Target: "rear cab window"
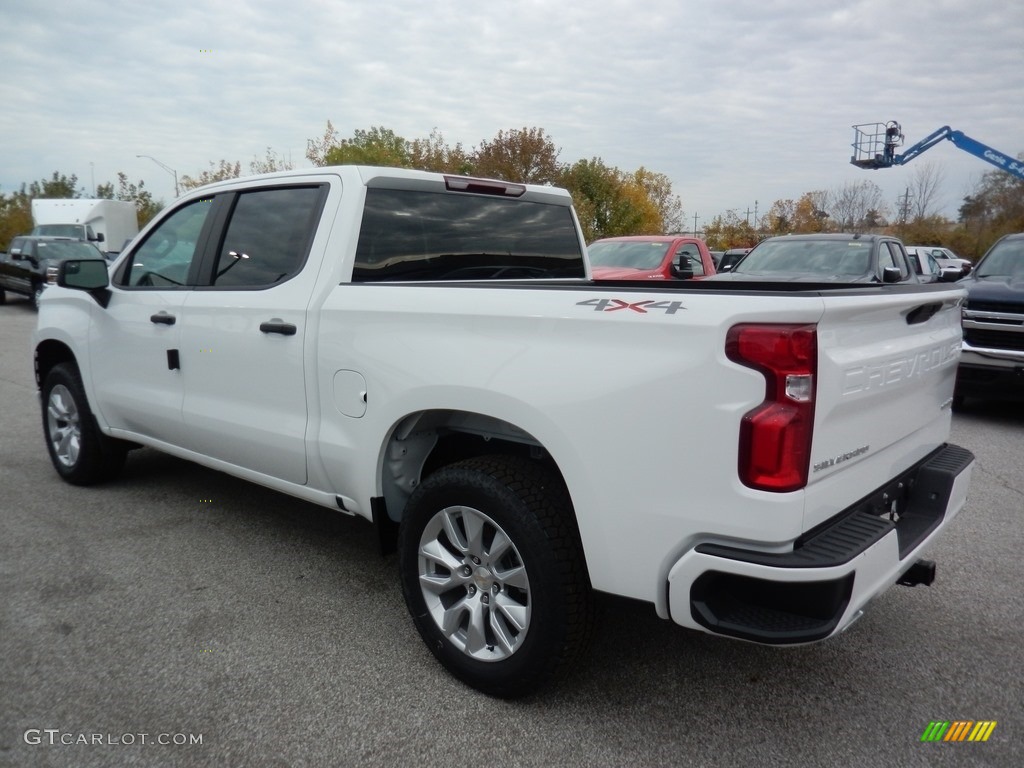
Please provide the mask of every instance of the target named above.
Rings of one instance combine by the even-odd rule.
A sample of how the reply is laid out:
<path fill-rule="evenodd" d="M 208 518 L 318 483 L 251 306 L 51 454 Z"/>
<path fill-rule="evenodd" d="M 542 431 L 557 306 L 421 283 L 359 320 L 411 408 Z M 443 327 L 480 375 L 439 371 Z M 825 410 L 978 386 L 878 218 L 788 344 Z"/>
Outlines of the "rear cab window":
<path fill-rule="evenodd" d="M 585 264 L 578 232 L 569 206 L 500 195 L 453 193 L 437 189 L 398 189 L 371 186 L 367 189 L 352 278 L 352 282 L 585 278 Z"/>

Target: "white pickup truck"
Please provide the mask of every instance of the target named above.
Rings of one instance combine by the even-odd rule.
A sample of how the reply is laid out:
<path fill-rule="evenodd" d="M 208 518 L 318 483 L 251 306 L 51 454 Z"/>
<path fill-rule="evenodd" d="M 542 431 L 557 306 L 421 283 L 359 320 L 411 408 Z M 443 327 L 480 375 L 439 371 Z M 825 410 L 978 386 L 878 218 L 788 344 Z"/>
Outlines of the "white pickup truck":
<path fill-rule="evenodd" d="M 55 469 L 68 482 L 87 485 L 114 477 L 131 446 L 149 446 L 375 523 L 385 547 L 397 547 L 401 586 L 415 625 L 432 652 L 456 677 L 492 695 L 514 697 L 534 691 L 578 658 L 592 629 L 594 589 L 650 602 L 659 616 L 694 630 L 779 646 L 822 640 L 845 630 L 874 598 L 895 583 L 930 583 L 935 567 L 919 556 L 965 504 L 973 455 L 947 442 L 960 341 L 961 289 L 954 285 L 813 285 L 805 283 L 600 283 L 589 280 L 586 250 L 567 192 L 552 188 L 393 169 L 336 166 L 220 182 L 185 195 L 148 225 L 109 269 L 101 259 L 63 262 L 43 298 L 33 343 L 44 433 Z"/>

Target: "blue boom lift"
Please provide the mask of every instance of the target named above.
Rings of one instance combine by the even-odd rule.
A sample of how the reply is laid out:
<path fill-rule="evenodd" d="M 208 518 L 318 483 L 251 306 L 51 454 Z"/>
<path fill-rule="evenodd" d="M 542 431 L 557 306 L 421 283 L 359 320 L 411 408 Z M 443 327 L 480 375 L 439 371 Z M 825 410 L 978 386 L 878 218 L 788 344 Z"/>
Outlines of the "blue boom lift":
<path fill-rule="evenodd" d="M 876 169 L 905 164 L 944 139 L 950 141 L 959 148 L 1019 178 L 1024 180 L 1024 162 L 998 151 L 947 126 L 940 128 L 924 139 L 910 147 L 901 154 L 896 154 L 896 148 L 902 146 L 904 138 L 900 124 L 895 121 L 884 123 L 871 123 L 852 126 L 855 130 L 854 151 L 851 161 L 853 165 L 867 169 Z"/>

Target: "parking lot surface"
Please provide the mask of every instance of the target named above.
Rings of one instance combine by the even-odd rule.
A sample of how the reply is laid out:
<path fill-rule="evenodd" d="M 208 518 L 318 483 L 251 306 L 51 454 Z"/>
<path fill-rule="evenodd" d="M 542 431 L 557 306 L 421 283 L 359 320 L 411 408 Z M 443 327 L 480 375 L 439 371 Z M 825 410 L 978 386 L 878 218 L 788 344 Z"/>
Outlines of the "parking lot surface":
<path fill-rule="evenodd" d="M 711 638 L 658 619 L 650 606 L 605 596 L 593 648 L 573 675 L 539 697 L 513 703 L 490 699 L 449 678 L 424 647 L 403 606 L 394 556 L 381 557 L 371 525 L 147 449 L 132 452 L 120 480 L 87 490 L 61 483 L 46 457 L 28 339 L 37 317 L 28 304 L 12 296 L 0 310 L 0 766 L 720 766 L 1021 766 L 1024 754 L 1024 406 L 980 402 L 953 418 L 953 440 L 977 455 L 969 504 L 929 555 L 939 563 L 934 586 L 890 589 L 846 634 L 821 644 L 782 650 Z M 931 721 L 996 721 L 988 742 L 921 742 Z"/>

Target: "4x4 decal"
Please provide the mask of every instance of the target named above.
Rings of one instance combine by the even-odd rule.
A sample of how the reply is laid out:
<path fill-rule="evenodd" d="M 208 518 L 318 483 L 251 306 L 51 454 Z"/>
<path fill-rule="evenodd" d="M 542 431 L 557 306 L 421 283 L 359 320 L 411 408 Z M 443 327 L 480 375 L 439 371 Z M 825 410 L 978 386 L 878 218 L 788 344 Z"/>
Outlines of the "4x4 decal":
<path fill-rule="evenodd" d="M 662 310 L 667 314 L 674 314 L 681 309 L 685 309 L 680 301 L 659 301 L 647 300 L 635 302 L 630 302 L 619 299 L 601 298 L 603 299 L 593 299 L 577 302 L 577 306 L 594 306 L 594 311 L 609 312 L 628 310 L 642 314 L 647 314 L 649 310 Z"/>

